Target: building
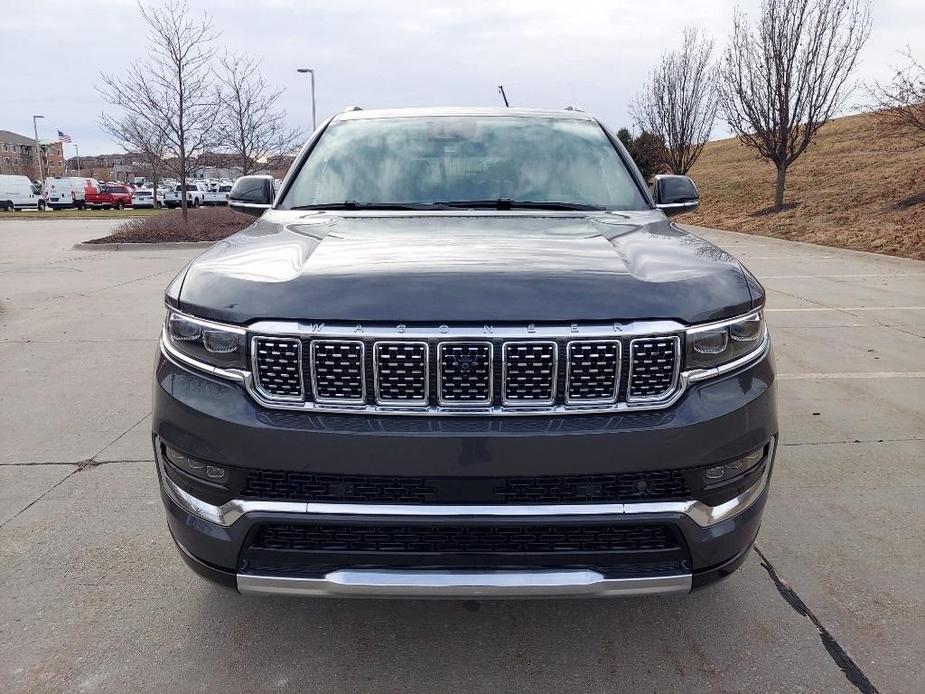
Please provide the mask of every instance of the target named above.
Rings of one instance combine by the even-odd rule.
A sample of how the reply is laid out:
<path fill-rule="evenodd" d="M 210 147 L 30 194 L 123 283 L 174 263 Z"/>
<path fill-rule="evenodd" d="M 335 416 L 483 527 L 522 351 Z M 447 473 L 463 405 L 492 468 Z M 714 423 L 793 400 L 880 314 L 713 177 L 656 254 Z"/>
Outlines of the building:
<path fill-rule="evenodd" d="M 103 181 L 115 181 L 132 183 L 135 176 L 145 175 L 146 166 L 140 160 L 140 156 L 133 153 L 85 155 L 68 158 L 65 165 L 69 175 L 79 175 Z"/>
<path fill-rule="evenodd" d="M 0 174 L 24 175 L 34 180 L 38 180 L 40 176 L 39 162 L 35 155 L 36 143 L 34 138 L 23 136 L 10 131 L 0 130 Z M 62 142 L 58 141 L 40 140 L 39 143 L 42 160 L 42 170 L 46 176 L 60 176 L 65 174 L 65 167 Z"/>

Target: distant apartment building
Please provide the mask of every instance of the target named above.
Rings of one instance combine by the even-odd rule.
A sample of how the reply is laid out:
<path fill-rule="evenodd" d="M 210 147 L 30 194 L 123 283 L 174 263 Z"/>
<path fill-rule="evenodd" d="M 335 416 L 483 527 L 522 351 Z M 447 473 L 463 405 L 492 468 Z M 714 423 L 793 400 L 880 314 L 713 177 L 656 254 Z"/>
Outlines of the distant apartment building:
<path fill-rule="evenodd" d="M 10 131 L 0 130 L 0 174 L 24 175 L 34 180 L 39 180 L 40 174 L 39 161 L 36 156 L 36 144 L 34 139 Z M 39 140 L 39 147 L 42 166 L 41 171 L 46 176 L 59 176 L 65 174 L 65 164 L 62 141 Z"/>
<path fill-rule="evenodd" d="M 130 153 L 117 154 L 85 155 L 68 158 L 65 165 L 69 175 L 79 175 L 105 181 L 132 182 L 135 176 L 144 176 L 146 167 L 142 162 L 136 161 L 137 156 Z"/>

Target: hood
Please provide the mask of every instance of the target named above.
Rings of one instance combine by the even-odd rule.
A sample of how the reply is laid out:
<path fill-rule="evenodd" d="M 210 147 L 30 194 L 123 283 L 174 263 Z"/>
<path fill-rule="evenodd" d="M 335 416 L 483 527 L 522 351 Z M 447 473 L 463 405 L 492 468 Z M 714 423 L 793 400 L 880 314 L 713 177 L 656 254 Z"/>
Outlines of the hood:
<path fill-rule="evenodd" d="M 375 323 L 573 322 L 672 318 L 691 324 L 748 312 L 754 302 L 743 267 L 728 253 L 670 223 L 661 212 L 603 213 L 360 213 L 339 215 L 271 210 L 249 228 L 209 248 L 189 265 L 184 276 L 172 285 L 181 310 L 213 320 L 242 324 L 261 319 L 311 320 Z"/>

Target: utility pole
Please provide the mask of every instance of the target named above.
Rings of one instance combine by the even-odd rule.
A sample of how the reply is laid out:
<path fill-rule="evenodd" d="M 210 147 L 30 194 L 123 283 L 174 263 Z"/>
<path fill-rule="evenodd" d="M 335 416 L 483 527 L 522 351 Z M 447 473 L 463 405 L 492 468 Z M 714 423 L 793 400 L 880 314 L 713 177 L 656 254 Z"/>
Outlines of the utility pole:
<path fill-rule="evenodd" d="M 311 93 L 312 115 L 312 131 L 316 130 L 316 111 L 315 88 L 315 71 L 311 68 L 297 68 L 297 72 L 304 74 L 306 73 L 310 74 L 311 82 Z"/>
<path fill-rule="evenodd" d="M 504 89 L 504 85 L 498 85 L 498 88 L 499 92 L 503 99 L 505 106 L 506 107 L 510 107 L 510 105 Z"/>
<path fill-rule="evenodd" d="M 81 170 L 79 152 L 78 146 L 75 142 L 74 145 L 77 163 L 77 169 L 78 177 L 82 176 L 81 175 Z"/>
<path fill-rule="evenodd" d="M 33 115 L 34 134 L 36 155 L 39 167 L 39 179 L 40 185 L 44 186 L 44 172 L 42 162 L 41 151 L 37 131 L 37 119 L 44 118 L 44 115 Z"/>

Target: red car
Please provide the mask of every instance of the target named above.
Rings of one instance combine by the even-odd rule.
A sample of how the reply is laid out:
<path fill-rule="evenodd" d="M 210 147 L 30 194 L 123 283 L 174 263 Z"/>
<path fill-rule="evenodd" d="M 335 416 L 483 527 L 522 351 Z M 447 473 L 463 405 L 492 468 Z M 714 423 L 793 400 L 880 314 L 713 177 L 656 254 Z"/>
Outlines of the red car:
<path fill-rule="evenodd" d="M 85 201 L 87 206 L 93 208 L 112 209 L 110 208 L 121 209 L 132 206 L 132 190 L 128 185 L 112 184 L 105 184 L 95 191 L 88 188 Z"/>

